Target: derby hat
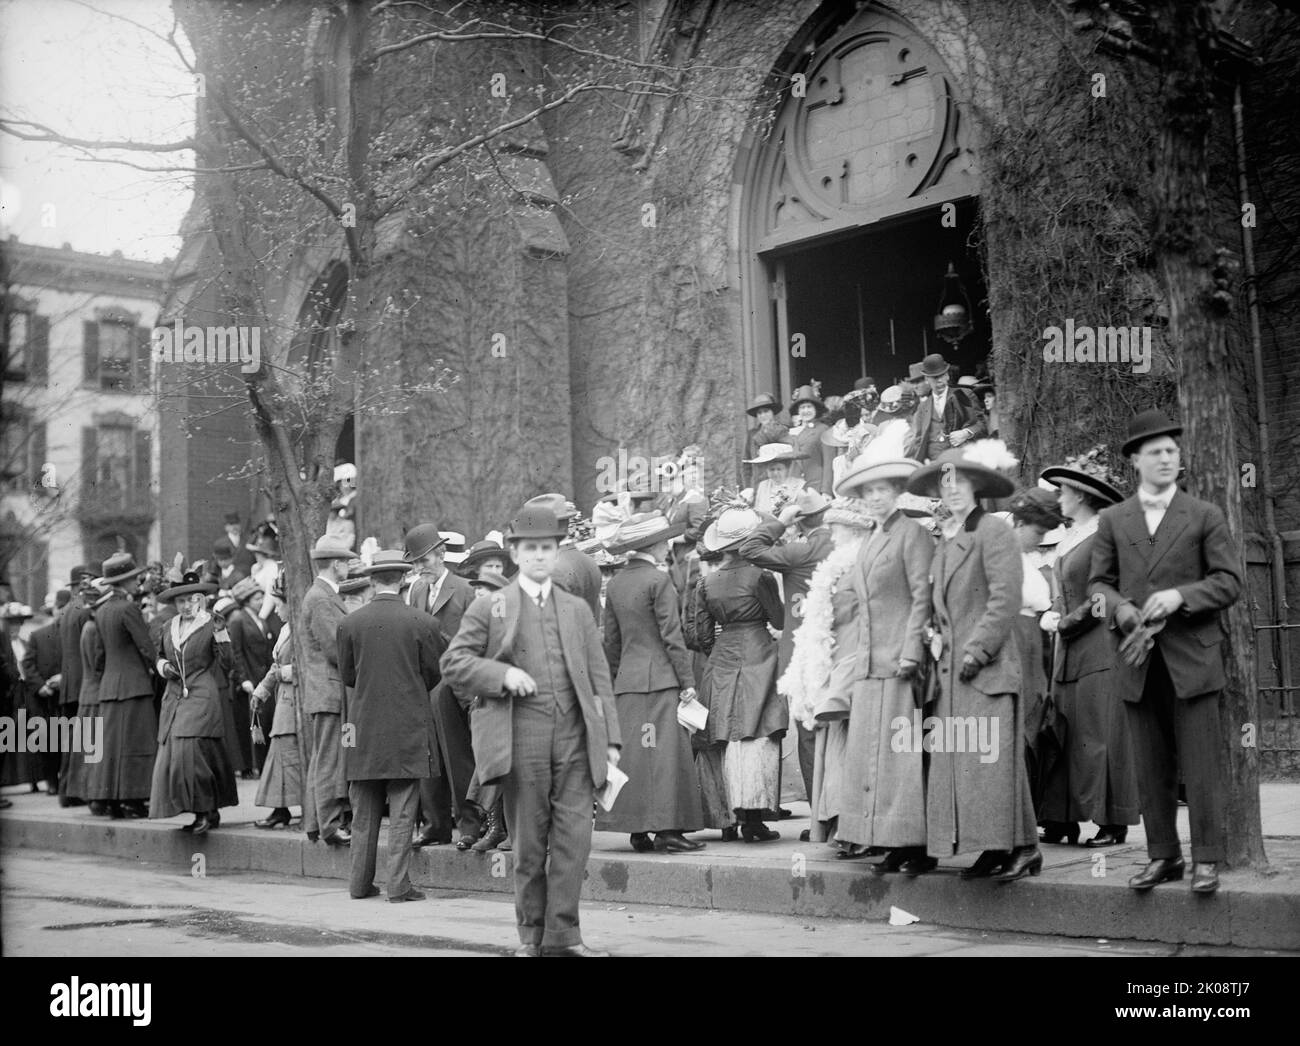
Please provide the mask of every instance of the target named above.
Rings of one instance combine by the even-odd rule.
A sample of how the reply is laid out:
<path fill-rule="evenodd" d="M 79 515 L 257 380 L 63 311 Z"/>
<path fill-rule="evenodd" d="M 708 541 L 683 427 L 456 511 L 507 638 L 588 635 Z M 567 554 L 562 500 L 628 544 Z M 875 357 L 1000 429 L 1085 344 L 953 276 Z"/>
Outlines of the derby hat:
<path fill-rule="evenodd" d="M 1015 483 L 998 469 L 1015 467 L 1016 462 L 1001 440 L 979 440 L 948 450 L 936 459 L 913 472 L 907 482 L 907 490 L 912 493 L 932 497 L 938 496 L 942 478 L 950 468 L 957 470 L 971 480 L 976 498 L 1000 498 L 1009 496 L 1015 489 Z"/>
<path fill-rule="evenodd" d="M 160 602 L 170 601 L 179 596 L 195 593 L 210 595 L 216 593 L 220 587 L 215 583 L 204 582 L 198 572 L 192 569 L 183 573 L 179 582 L 160 592 L 157 597 Z"/>
<path fill-rule="evenodd" d="M 746 415 L 755 416 L 758 411 L 764 409 L 768 409 L 772 410 L 774 414 L 780 412 L 781 406 L 774 396 L 768 393 L 760 393 L 752 400 L 750 405 L 746 410 Z"/>
<path fill-rule="evenodd" d="M 553 492 L 548 493 L 534 497 L 525 502 L 523 508 L 537 507 L 549 509 L 562 524 L 579 515 L 576 506 L 562 494 Z"/>
<path fill-rule="evenodd" d="M 137 566 L 133 557 L 129 553 L 119 552 L 109 557 L 103 562 L 101 575 L 107 584 L 117 584 L 143 573 L 148 566 Z"/>
<path fill-rule="evenodd" d="M 310 552 L 310 558 L 314 561 L 337 559 L 351 560 L 355 556 L 350 547 L 339 538 L 327 534 L 318 539 Z"/>
<path fill-rule="evenodd" d="M 804 385 L 794 390 L 791 401 L 790 408 L 792 416 L 803 402 L 812 403 L 816 408 L 817 417 L 821 417 L 826 411 L 825 405 L 811 385 Z"/>
<path fill-rule="evenodd" d="M 791 462 L 805 459 L 809 455 L 796 452 L 792 445 L 783 443 L 770 443 L 761 446 L 756 459 L 744 459 L 745 463 L 763 465 L 780 462 Z"/>
<path fill-rule="evenodd" d="M 70 572 L 70 585 L 75 588 L 92 578 L 100 576 L 102 569 L 102 563 L 94 561 L 74 566 Z"/>
<path fill-rule="evenodd" d="M 834 488 L 837 496 L 851 496 L 865 485 L 876 480 L 906 479 L 921 466 L 920 462 L 905 456 L 903 449 L 911 428 L 906 421 L 890 419 L 880 426 L 875 437 L 849 466 Z"/>
<path fill-rule="evenodd" d="M 243 577 L 230 590 L 230 597 L 241 606 L 258 593 L 263 591 L 261 585 L 253 577 Z"/>
<path fill-rule="evenodd" d="M 685 520 L 673 524 L 662 512 L 652 511 L 635 515 L 621 524 L 611 540 L 606 545 L 607 550 L 613 555 L 640 550 L 683 534 L 688 527 Z"/>
<path fill-rule="evenodd" d="M 735 548 L 759 526 L 762 520 L 758 513 L 748 508 L 729 508 L 722 511 L 716 520 L 710 524 L 705 533 L 701 543 L 707 551 L 718 553 Z"/>
<path fill-rule="evenodd" d="M 1103 478 L 1091 475 L 1083 471 L 1065 466 L 1054 466 L 1044 469 L 1040 476 L 1041 480 L 1058 487 L 1068 486 L 1077 491 L 1092 494 L 1108 504 L 1117 504 L 1124 499 L 1120 491 L 1112 484 Z"/>
<path fill-rule="evenodd" d="M 528 539 L 554 539 L 558 541 L 567 535 L 567 528 L 564 522 L 559 519 L 553 509 L 544 504 L 533 504 L 538 499 L 526 503 L 512 522 L 506 536 L 509 541 Z"/>
<path fill-rule="evenodd" d="M 1128 436 L 1121 448 L 1121 452 L 1125 457 L 1139 450 L 1142 444 L 1147 440 L 1161 436 L 1177 436 L 1182 434 L 1183 426 L 1172 423 L 1159 409 L 1149 409 L 1136 415 L 1130 423 Z"/>
<path fill-rule="evenodd" d="M 454 565 L 461 564 L 465 557 L 465 536 L 458 532 L 439 532 L 445 542 L 444 560 L 448 563 Z"/>
<path fill-rule="evenodd" d="M 446 539 L 436 525 L 431 523 L 421 523 L 410 529 L 405 536 L 404 541 L 405 551 L 408 561 L 415 561 L 428 555 L 437 548 L 446 544 Z"/>
<path fill-rule="evenodd" d="M 940 353 L 931 353 L 922 360 L 918 368 L 919 375 L 923 377 L 935 377 L 949 373 L 950 365 Z"/>
<path fill-rule="evenodd" d="M 354 580 L 362 576 L 369 577 L 377 573 L 400 573 L 404 575 L 410 571 L 410 555 L 403 550 L 389 549 L 376 551 L 372 556 L 369 564 L 361 567 L 358 571 L 350 572 L 349 580 Z"/>
<path fill-rule="evenodd" d="M 239 512 L 228 512 L 224 514 L 224 525 L 238 526 L 241 522 L 241 518 Z"/>

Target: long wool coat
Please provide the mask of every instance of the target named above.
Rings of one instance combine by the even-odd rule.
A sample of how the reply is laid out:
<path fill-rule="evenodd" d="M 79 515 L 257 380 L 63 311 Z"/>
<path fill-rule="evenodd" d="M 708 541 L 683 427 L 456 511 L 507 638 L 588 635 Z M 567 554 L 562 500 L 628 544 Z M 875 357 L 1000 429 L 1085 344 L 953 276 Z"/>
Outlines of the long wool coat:
<path fill-rule="evenodd" d="M 934 715 L 944 724 L 942 743 L 931 752 L 927 794 L 927 848 L 932 857 L 984 850 L 1005 850 L 1036 843 L 1037 832 L 1024 755 L 1020 660 L 1012 633 L 1022 600 L 1023 564 L 1011 527 L 976 507 L 956 534 L 940 541 L 932 563 L 933 623 L 944 643 L 933 678 Z M 958 678 L 965 654 L 970 654 L 983 666 L 970 682 Z M 997 739 L 996 759 L 978 750 L 980 728 L 986 740 Z M 960 744 L 966 751 L 951 751 Z"/>
<path fill-rule="evenodd" d="M 177 644 L 176 638 L 178 618 L 173 618 L 164 631 L 162 656 L 183 673 L 183 681 L 168 679 L 159 718 L 158 743 L 163 744 L 170 737 L 198 737 L 224 739 L 226 735 L 225 714 L 226 690 L 233 661 L 230 643 L 217 640 L 215 622 L 211 617 Z"/>

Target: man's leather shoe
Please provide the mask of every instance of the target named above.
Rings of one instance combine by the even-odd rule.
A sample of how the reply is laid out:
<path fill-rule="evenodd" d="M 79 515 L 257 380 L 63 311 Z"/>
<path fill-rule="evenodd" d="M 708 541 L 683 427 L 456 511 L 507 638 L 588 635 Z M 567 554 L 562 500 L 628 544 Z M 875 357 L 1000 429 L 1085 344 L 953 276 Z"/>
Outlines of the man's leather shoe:
<path fill-rule="evenodd" d="M 653 846 L 655 851 L 671 853 L 696 851 L 704 848 L 705 844 L 686 839 L 680 831 L 656 832 Z"/>
<path fill-rule="evenodd" d="M 351 833 L 346 829 L 339 829 L 334 832 L 323 837 L 324 841 L 331 846 L 350 846 L 351 840 Z"/>
<path fill-rule="evenodd" d="M 380 891 L 379 887 L 372 883 L 362 895 L 351 895 L 353 899 L 368 899 L 379 895 L 381 891 Z"/>
<path fill-rule="evenodd" d="M 1089 848 L 1097 848 L 1123 844 L 1126 838 L 1126 828 L 1113 826 L 1102 826 L 1096 836 L 1086 842 L 1085 846 Z"/>
<path fill-rule="evenodd" d="M 1191 891 L 1200 894 L 1211 894 L 1218 890 L 1219 884 L 1216 862 L 1193 862 Z"/>
<path fill-rule="evenodd" d="M 642 853 L 651 852 L 656 848 L 654 840 L 652 840 L 649 833 L 632 833 L 630 836 L 630 841 L 633 851 Z"/>
<path fill-rule="evenodd" d="M 400 903 L 404 902 L 424 900 L 426 895 L 421 891 L 414 888 L 410 888 L 403 894 L 396 896 L 390 896 L 388 899 L 389 903 Z"/>
<path fill-rule="evenodd" d="M 540 947 L 535 944 L 521 944 L 513 953 L 514 957 L 540 957 L 542 954 Z"/>
<path fill-rule="evenodd" d="M 559 948 L 545 948 L 541 951 L 543 956 L 560 957 L 608 957 L 610 953 L 590 948 L 584 944 L 580 943 L 575 945 Z"/>
<path fill-rule="evenodd" d="M 1151 860 L 1146 869 L 1137 875 L 1130 878 L 1128 885 L 1134 890 L 1143 891 L 1150 889 L 1162 882 L 1179 880 L 1183 878 L 1185 865 L 1181 857 L 1169 859 L 1157 859 Z"/>
<path fill-rule="evenodd" d="M 985 850 L 974 864 L 964 869 L 960 873 L 961 879 L 973 879 L 990 877 L 1000 871 L 1010 860 L 1010 855 L 1007 851 Z"/>
<path fill-rule="evenodd" d="M 448 844 L 452 842 L 450 834 L 445 834 L 426 829 L 415 837 L 412 842 L 412 846 L 418 848 L 430 845 L 437 845 Z"/>

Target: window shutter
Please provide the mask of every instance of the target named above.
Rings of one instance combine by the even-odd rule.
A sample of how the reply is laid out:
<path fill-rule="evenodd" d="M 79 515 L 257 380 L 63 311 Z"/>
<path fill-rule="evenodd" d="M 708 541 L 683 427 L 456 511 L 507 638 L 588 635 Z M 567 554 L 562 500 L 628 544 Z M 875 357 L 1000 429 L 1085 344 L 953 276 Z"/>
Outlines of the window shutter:
<path fill-rule="evenodd" d="M 29 381 L 44 384 L 48 377 L 48 359 L 49 317 L 32 315 L 29 321 L 29 341 L 27 351 L 27 377 Z"/>
<path fill-rule="evenodd" d="M 135 433 L 135 471 L 134 478 L 136 494 L 142 499 L 149 499 L 151 492 L 151 433 L 144 429 L 138 429 Z"/>
<path fill-rule="evenodd" d="M 151 328 L 141 326 L 135 328 L 135 344 L 134 371 L 132 381 L 132 390 L 138 393 L 148 392 L 151 387 Z"/>
<path fill-rule="evenodd" d="M 93 321 L 83 321 L 83 379 L 85 383 L 98 385 L 99 379 L 99 330 L 98 323 Z"/>
<path fill-rule="evenodd" d="M 31 425 L 28 443 L 28 471 L 26 482 L 28 489 L 53 492 L 53 488 L 45 488 L 42 483 L 47 450 L 46 445 L 46 422 L 36 422 Z M 57 476 L 53 481 L 57 482 Z"/>
<path fill-rule="evenodd" d="M 81 489 L 84 495 L 93 494 L 98 479 L 97 430 L 93 427 L 87 427 L 82 429 L 82 462 Z"/>

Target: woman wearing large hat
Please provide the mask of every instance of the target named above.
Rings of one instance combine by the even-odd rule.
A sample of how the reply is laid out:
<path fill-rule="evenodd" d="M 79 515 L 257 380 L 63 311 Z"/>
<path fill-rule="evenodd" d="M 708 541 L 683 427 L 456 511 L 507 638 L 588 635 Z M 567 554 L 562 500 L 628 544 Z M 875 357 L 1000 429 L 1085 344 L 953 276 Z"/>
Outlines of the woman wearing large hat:
<path fill-rule="evenodd" d="M 777 419 L 782 408 L 778 400 L 769 393 L 761 393 L 752 400 L 746 412 L 756 424 L 747 431 L 742 466 L 742 486 L 751 487 L 763 478 L 761 470 L 755 469 L 751 461 L 765 444 L 787 442 L 789 429 Z"/>
<path fill-rule="evenodd" d="M 925 853 L 926 836 L 922 753 L 910 749 L 894 751 L 895 719 L 911 720 L 925 671 L 923 630 L 930 613 L 930 567 L 934 545 L 927 532 L 898 506 L 907 480 L 920 465 L 902 453 L 911 430 L 906 421 L 895 419 L 883 424 L 875 438 L 847 469 L 836 489 L 838 496 L 851 497 L 861 504 L 872 526 L 847 581 L 859 609 L 860 622 L 841 784 L 842 798 L 837 833 L 843 858 L 863 857 L 872 846 L 889 850 L 875 871 L 920 874 L 935 864 Z"/>
<path fill-rule="evenodd" d="M 716 624 L 722 627 L 712 645 L 707 672 L 708 719 L 704 729 L 713 745 L 723 747 L 723 769 L 730 808 L 734 811 L 746 842 L 760 842 L 780 837 L 762 823 L 763 811 L 778 809 L 780 742 L 788 727 L 788 708 L 776 690 L 777 646 L 767 627 L 784 628 L 783 606 L 774 576 L 738 557 L 737 548 L 758 526 L 762 518 L 750 508 L 728 508 L 707 528 L 701 543 L 706 550 L 723 554 L 718 569 L 699 581 L 690 611 L 695 636 L 714 636 Z"/>
<path fill-rule="evenodd" d="M 1058 545 L 1054 568 L 1058 591 L 1054 614 L 1044 615 L 1043 630 L 1055 637 L 1053 685 L 1061 753 L 1045 779 L 1039 814 L 1046 842 L 1078 839 L 1080 821 L 1095 821 L 1099 831 L 1086 845 L 1094 848 L 1124 843 L 1128 827 L 1140 821 L 1136 764 L 1125 712 L 1113 679 L 1118 657 L 1115 635 L 1096 614 L 1088 590 L 1092 553 L 1101 509 L 1120 503 L 1124 498 L 1095 451 L 1067 464 L 1044 469 L 1041 479 L 1059 488 L 1061 511 L 1072 523 Z"/>
<path fill-rule="evenodd" d="M 755 458 L 746 459 L 746 464 L 754 466 L 754 474 L 764 476 L 755 489 L 754 496 L 754 509 L 759 512 L 775 513 L 780 506 L 798 496 L 805 486 L 804 480 L 791 474 L 792 467 L 807 456 L 799 452 L 789 443 L 763 444 Z"/>
<path fill-rule="evenodd" d="M 234 768 L 226 746 L 225 682 L 234 664 L 226 623 L 205 610 L 206 597 L 217 591 L 217 585 L 201 581 L 197 572 L 189 571 L 179 582 L 160 593 L 161 600 L 173 600 L 178 612 L 163 631 L 162 653 L 156 669 L 167 682 L 161 708 L 158 737 L 159 748 L 154 770 L 150 802 L 150 818 L 166 818 L 190 811 L 196 818 L 182 829 L 201 835 L 220 824 L 219 807 L 239 805 Z"/>
<path fill-rule="evenodd" d="M 812 386 L 803 386 L 795 390 L 791 400 L 790 411 L 793 423 L 787 440 L 802 458 L 792 466 L 791 476 L 803 479 L 808 487 L 826 494 L 830 493 L 832 480 L 829 455 L 820 439 L 828 426 L 821 420 L 826 413 L 826 406 Z"/>
<path fill-rule="evenodd" d="M 963 738 L 963 744 L 936 743 L 932 736 L 927 793 L 927 849 L 935 857 L 981 850 L 979 859 L 961 873 L 964 878 L 996 877 L 1008 882 L 1040 871 L 1042 863 L 1025 759 L 1021 661 L 1011 635 L 1022 602 L 1023 564 L 1011 527 L 980 509 L 977 499 L 1008 496 L 1015 487 L 1004 472 L 1018 464 L 1000 440 L 965 443 L 911 474 L 909 492 L 940 497 L 948 513 L 931 568 L 932 637 L 930 645 L 936 689 L 933 715 L 942 723 L 972 723 L 986 731 L 981 738 Z"/>

